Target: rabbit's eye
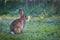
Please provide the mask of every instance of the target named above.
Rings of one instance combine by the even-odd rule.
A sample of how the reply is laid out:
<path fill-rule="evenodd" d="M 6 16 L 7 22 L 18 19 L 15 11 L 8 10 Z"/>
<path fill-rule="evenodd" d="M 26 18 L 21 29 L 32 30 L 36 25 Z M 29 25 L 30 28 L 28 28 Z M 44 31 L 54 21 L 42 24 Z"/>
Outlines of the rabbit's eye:
<path fill-rule="evenodd" d="M 26 17 L 25 15 L 26 19 L 28 19 L 27 15 Z"/>

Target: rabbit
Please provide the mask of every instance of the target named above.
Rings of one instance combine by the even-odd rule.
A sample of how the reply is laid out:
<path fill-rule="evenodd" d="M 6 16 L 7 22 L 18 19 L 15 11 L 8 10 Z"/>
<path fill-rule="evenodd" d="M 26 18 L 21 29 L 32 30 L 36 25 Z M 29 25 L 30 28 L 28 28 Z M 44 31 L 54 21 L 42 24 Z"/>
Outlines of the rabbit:
<path fill-rule="evenodd" d="M 13 34 L 17 34 L 22 33 L 22 31 L 25 25 L 26 19 L 27 21 L 27 17 L 24 13 L 24 10 L 20 9 L 19 8 L 20 18 L 13 21 L 10 26 L 10 33 Z"/>

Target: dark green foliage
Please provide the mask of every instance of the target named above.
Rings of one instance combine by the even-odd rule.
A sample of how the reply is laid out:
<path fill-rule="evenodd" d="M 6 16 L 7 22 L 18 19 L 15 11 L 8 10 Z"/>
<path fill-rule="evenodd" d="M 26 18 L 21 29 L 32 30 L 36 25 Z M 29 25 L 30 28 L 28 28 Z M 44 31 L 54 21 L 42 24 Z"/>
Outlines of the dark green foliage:
<path fill-rule="evenodd" d="M 60 1 L 57 0 L 37 0 L 37 1 L 35 1 L 35 4 L 34 1 L 31 1 L 31 2 L 30 1 L 27 1 L 25 0 L 25 1 L 24 0 L 18 0 L 16 1 L 16 0 L 13 0 L 13 1 L 12 0 L 9 0 L 9 1 L 8 0 L 6 4 L 4 3 L 4 0 L 2 1 L 2 0 L 0 1 L 0 12 L 4 10 L 6 10 L 5 14 L 8 14 L 6 12 L 8 12 L 8 11 L 13 11 L 13 12 L 20 9 L 20 8 L 23 8 L 25 10 L 25 12 L 27 15 L 32 15 L 32 16 L 35 16 L 38 15 L 39 16 L 43 13 L 43 15 L 47 16 L 47 17 L 51 17 L 52 15 L 57 15 L 57 16 L 60 16 L 60 10 L 59 10 L 60 8 L 59 8 L 60 6 L 59 5 L 60 5 Z M 4 14 L 4 13 L 0 13 L 0 14 Z M 45 11 L 44 10 L 45 10 Z M 9 13 L 8 13 L 9 14 Z M 13 14 L 13 13 L 12 14 Z"/>
<path fill-rule="evenodd" d="M 9 12 L 8 11 L 4 11 L 4 10 L 0 12 L 0 16 L 9 14 Z"/>

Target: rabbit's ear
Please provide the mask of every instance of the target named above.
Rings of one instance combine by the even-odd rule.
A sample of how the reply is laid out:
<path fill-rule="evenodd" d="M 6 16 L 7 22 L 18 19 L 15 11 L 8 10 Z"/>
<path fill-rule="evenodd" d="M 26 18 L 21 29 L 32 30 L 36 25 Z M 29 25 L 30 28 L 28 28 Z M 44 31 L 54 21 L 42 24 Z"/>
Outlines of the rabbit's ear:
<path fill-rule="evenodd" d="M 21 16 L 24 15 L 24 11 L 22 9 L 21 14 Z"/>

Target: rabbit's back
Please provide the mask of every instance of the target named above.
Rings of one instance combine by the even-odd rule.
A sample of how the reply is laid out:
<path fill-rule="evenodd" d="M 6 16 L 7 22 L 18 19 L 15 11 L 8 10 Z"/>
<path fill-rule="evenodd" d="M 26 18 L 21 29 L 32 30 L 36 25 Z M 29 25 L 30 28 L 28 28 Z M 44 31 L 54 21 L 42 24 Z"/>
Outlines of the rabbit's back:
<path fill-rule="evenodd" d="M 14 20 L 11 24 L 11 26 L 19 26 L 17 24 L 21 23 L 20 22 L 20 21 L 21 20 L 18 19 Z"/>

